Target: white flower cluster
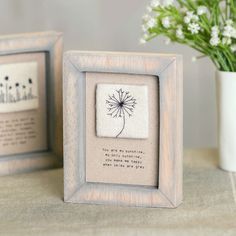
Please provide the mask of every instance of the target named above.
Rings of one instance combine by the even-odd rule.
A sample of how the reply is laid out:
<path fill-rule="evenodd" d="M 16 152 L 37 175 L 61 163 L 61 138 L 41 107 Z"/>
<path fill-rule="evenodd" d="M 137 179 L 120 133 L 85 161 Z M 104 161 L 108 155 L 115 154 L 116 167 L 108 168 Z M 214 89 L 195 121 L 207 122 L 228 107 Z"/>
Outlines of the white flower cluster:
<path fill-rule="evenodd" d="M 167 7 L 171 5 L 173 5 L 174 1 L 175 0 L 161 0 L 163 1 L 157 0 L 152 0 L 150 4 L 147 8 L 147 9 L 149 12 L 153 10 L 151 9 L 153 9 L 159 6 L 162 7 Z"/>
<path fill-rule="evenodd" d="M 210 43 L 212 46 L 216 46 L 220 44 L 219 31 L 220 33 L 219 28 L 218 26 L 213 26 L 211 29 L 211 36 Z"/>
<path fill-rule="evenodd" d="M 162 18 L 162 23 L 163 27 L 167 29 L 170 28 L 171 24 L 170 17 L 166 17 Z"/>
<path fill-rule="evenodd" d="M 194 14 L 194 12 L 192 11 L 188 11 L 187 10 L 186 15 L 184 18 L 184 21 L 187 25 L 188 24 L 192 22 L 197 22 L 199 19 L 198 15 Z"/>
<path fill-rule="evenodd" d="M 199 24 L 199 16 L 203 15 L 208 13 L 208 8 L 205 6 L 199 6 L 197 9 L 197 14 L 196 14 L 192 11 L 187 11 L 186 9 L 182 9 L 182 12 L 185 13 L 184 22 L 187 26 L 187 29 L 194 35 L 199 33 L 200 30 L 201 32 L 201 28 Z M 183 35 L 182 27 L 177 27 L 176 34 L 177 38 L 182 39 L 184 38 L 184 33 Z"/>
<path fill-rule="evenodd" d="M 155 17 L 158 15 L 151 15 L 151 14 L 155 8 L 159 7 L 164 8 L 162 7 L 167 7 L 173 4 L 174 2 L 174 0 L 161 0 L 163 1 L 157 0 L 151 0 L 150 4 L 147 7 L 147 11 L 148 13 L 143 16 L 143 19 L 142 30 L 144 34 L 142 38 L 140 39 L 140 43 L 142 44 L 146 43 L 147 39 L 148 39 L 149 29 L 151 29 L 157 26 L 157 21 Z M 161 21 L 163 27 L 168 29 L 171 25 L 171 21 L 169 17 L 164 17 Z"/>
<path fill-rule="evenodd" d="M 178 25 L 177 28 L 176 32 L 176 36 L 177 38 L 182 40 L 183 38 L 184 40 L 183 26 L 182 25 Z"/>
<path fill-rule="evenodd" d="M 231 46 L 231 50 L 235 53 L 236 53 L 236 44 L 234 44 Z"/>
<path fill-rule="evenodd" d="M 209 13 L 208 8 L 205 6 L 199 6 L 197 9 L 197 13 L 199 16 Z"/>
<path fill-rule="evenodd" d="M 156 26 L 157 22 L 157 21 L 154 17 L 147 14 L 143 16 L 143 22 L 142 27 L 143 35 L 141 39 L 140 40 L 140 44 L 145 44 L 148 38 L 149 30 L 150 29 Z"/>
<path fill-rule="evenodd" d="M 199 16 L 195 14 L 191 11 L 187 11 L 185 16 L 184 19 L 185 24 L 189 25 L 188 26 L 187 28 L 194 36 L 194 34 L 198 34 L 201 29 L 201 28 L 198 21 L 199 21 Z"/>
<path fill-rule="evenodd" d="M 233 52 L 236 51 L 234 48 L 235 46 L 230 44 L 232 44 L 232 39 L 236 39 L 236 29 L 233 24 L 233 22 L 230 18 L 229 20 L 227 20 L 225 24 L 222 28 L 222 33 L 220 32 L 220 28 L 221 27 L 217 26 L 212 27 L 211 31 L 211 35 L 210 44 L 213 46 L 217 46 L 221 43 L 224 45 L 231 45 L 231 49 Z M 221 36 L 222 36 L 222 40 L 221 41 Z M 221 33 L 222 35 L 220 35 Z"/>
<path fill-rule="evenodd" d="M 165 32 L 170 34 L 174 34 L 175 38 L 183 43 L 188 42 L 184 39 L 188 36 L 188 40 L 190 36 L 191 33 L 194 41 L 194 36 L 199 34 L 203 32 L 206 34 L 205 28 L 209 26 L 204 23 L 205 18 L 211 20 L 211 12 L 206 5 L 202 5 L 198 6 L 194 11 L 190 10 L 185 7 L 179 8 L 180 17 L 181 15 L 183 18 L 183 23 L 177 23 L 180 18 L 176 18 L 174 14 L 172 16 L 170 13 L 174 8 L 178 9 L 176 5 L 178 2 L 177 0 L 175 5 L 174 0 L 151 0 L 151 1 L 147 8 L 147 13 L 143 17 L 143 22 L 142 27 L 143 35 L 139 42 L 143 44 L 147 42 L 150 38 L 155 37 L 155 33 L 152 34 L 151 32 Z M 210 30 L 210 37 L 209 41 L 210 45 L 215 47 L 219 45 L 226 45 L 230 47 L 232 51 L 236 53 L 236 45 L 235 41 L 236 37 L 236 22 L 228 18 L 224 24 L 220 23 L 214 26 Z M 163 14 L 164 11 L 168 14 Z"/>
<path fill-rule="evenodd" d="M 233 22 L 232 20 L 228 20 L 227 19 L 226 24 L 224 27 L 222 35 L 223 35 L 222 43 L 226 45 L 230 45 L 232 44 L 232 40 L 233 38 L 236 39 L 236 28 L 233 27 Z"/>

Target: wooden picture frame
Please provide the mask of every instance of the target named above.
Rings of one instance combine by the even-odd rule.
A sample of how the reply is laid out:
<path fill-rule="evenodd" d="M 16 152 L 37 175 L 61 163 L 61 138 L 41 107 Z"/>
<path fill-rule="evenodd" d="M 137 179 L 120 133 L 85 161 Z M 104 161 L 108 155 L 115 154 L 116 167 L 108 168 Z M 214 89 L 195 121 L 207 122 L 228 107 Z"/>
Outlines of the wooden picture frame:
<path fill-rule="evenodd" d="M 64 109 L 64 201 L 74 203 L 111 204 L 124 206 L 153 207 L 159 207 L 176 208 L 182 201 L 182 60 L 181 56 L 173 55 L 135 53 L 89 52 L 72 51 L 64 54 L 64 80 L 63 85 L 64 99 L 63 103 Z M 154 75 L 158 79 L 159 89 L 159 146 L 158 160 L 159 164 L 158 177 L 159 175 L 158 187 L 148 187 L 119 184 L 93 183 L 86 182 L 86 163 L 85 142 L 86 130 L 85 123 L 86 119 L 85 104 L 85 92 L 84 88 L 86 72 L 120 73 L 146 75 Z"/>
<path fill-rule="evenodd" d="M 0 175 L 5 175 L 30 171 L 35 170 L 62 166 L 63 145 L 62 144 L 62 69 L 61 67 L 62 63 L 62 46 L 63 44 L 62 33 L 54 32 L 41 32 L 39 33 L 34 33 L 14 35 L 4 36 L 0 37 L 0 57 L 2 56 L 38 53 L 45 53 L 46 79 L 47 111 L 48 116 L 47 121 L 48 150 L 23 154 L 0 156 Z"/>

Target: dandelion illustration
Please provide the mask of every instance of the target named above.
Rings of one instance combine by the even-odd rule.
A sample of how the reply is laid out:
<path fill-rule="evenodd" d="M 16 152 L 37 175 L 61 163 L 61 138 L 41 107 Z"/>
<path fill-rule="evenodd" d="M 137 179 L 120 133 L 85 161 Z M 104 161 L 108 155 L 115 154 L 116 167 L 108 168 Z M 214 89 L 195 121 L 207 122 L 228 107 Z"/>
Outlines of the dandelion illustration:
<path fill-rule="evenodd" d="M 111 95 L 108 95 L 108 99 L 106 101 L 108 111 L 108 115 L 112 117 L 113 118 L 122 118 L 123 120 L 123 125 L 121 131 L 116 135 L 116 139 L 117 138 L 121 135 L 125 128 L 126 122 L 126 116 L 131 117 L 134 111 L 136 104 L 136 100 L 127 90 L 126 92 L 121 89 L 117 90 L 116 89 L 116 93 Z"/>

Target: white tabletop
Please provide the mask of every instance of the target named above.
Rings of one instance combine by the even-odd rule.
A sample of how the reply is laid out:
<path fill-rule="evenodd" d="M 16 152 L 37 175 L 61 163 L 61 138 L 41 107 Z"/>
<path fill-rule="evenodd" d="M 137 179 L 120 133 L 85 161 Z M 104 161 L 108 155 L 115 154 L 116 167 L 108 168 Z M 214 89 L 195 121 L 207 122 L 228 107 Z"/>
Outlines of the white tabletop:
<path fill-rule="evenodd" d="M 184 202 L 178 209 L 162 209 L 128 208 L 124 207 L 71 204 L 63 203 L 63 173 L 62 169 L 37 172 L 33 173 L 10 176 L 0 178 L 0 235 L 102 235 L 149 235 L 182 235 L 215 235 L 236 235 L 236 174 L 224 172 L 217 168 L 217 158 L 216 151 L 212 150 L 186 150 L 184 156 Z"/>

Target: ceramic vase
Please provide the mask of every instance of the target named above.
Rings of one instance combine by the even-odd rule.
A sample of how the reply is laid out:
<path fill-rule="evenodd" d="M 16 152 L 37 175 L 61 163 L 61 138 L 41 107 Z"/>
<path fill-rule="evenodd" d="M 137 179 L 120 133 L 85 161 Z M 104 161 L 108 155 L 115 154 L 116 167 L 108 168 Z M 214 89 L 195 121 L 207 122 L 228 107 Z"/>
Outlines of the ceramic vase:
<path fill-rule="evenodd" d="M 217 103 L 218 109 L 218 140 L 219 160 L 219 164 L 220 168 L 227 171 L 236 172 L 236 72 L 224 72 L 218 71 L 216 74 Z"/>

